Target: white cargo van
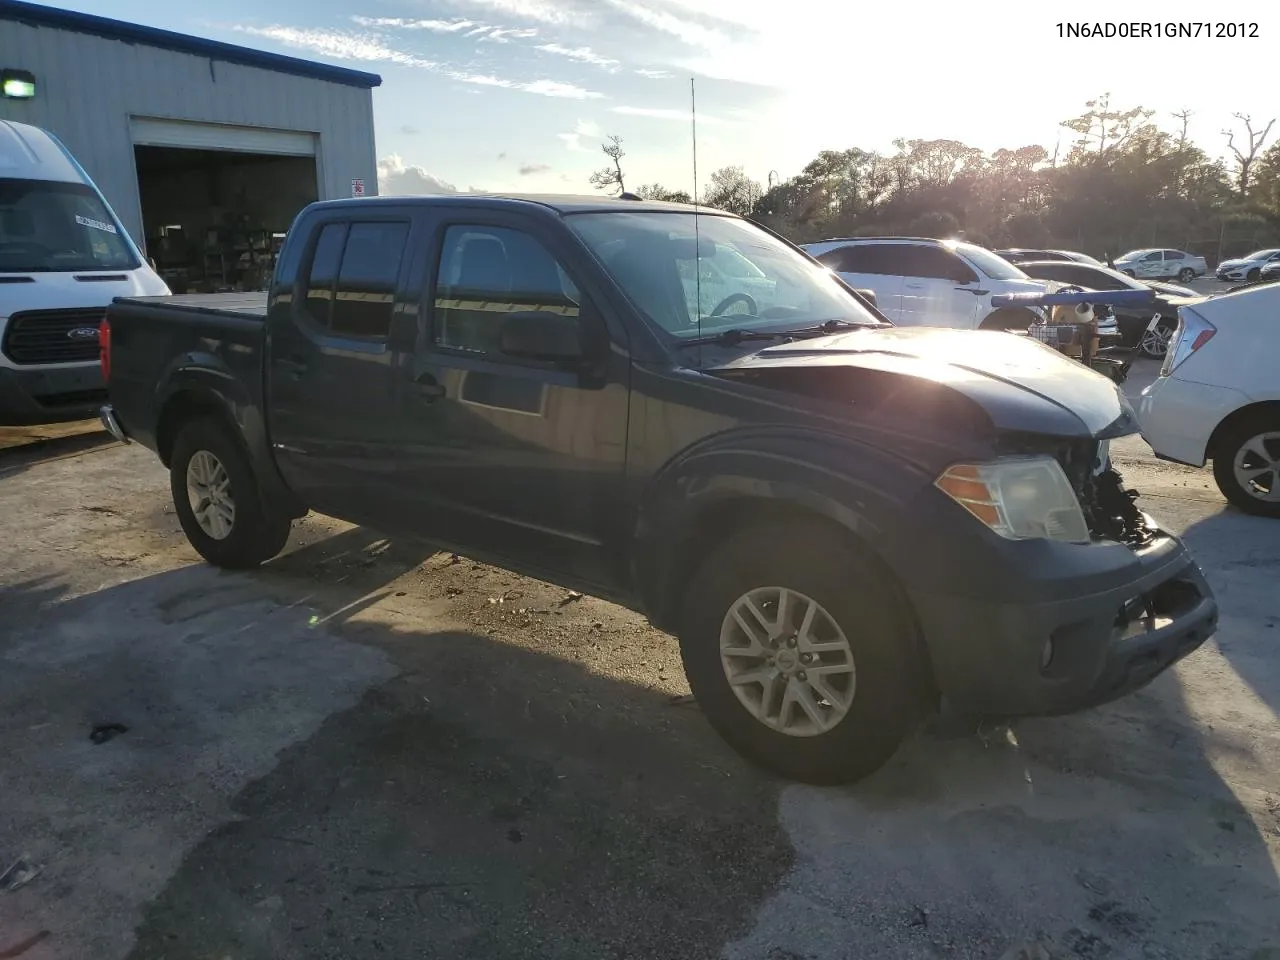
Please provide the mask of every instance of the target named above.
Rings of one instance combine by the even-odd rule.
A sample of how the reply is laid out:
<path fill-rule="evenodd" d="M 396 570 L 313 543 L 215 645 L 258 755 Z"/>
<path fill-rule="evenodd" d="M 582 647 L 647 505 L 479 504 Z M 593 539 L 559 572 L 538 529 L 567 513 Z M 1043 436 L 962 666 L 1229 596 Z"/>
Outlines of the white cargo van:
<path fill-rule="evenodd" d="M 116 296 L 169 295 L 168 287 L 147 264 L 96 186 L 61 142 L 41 128 L 0 120 L 0 425 L 29 425 L 95 417 L 105 395 L 98 357 L 98 327 L 107 306 Z"/>

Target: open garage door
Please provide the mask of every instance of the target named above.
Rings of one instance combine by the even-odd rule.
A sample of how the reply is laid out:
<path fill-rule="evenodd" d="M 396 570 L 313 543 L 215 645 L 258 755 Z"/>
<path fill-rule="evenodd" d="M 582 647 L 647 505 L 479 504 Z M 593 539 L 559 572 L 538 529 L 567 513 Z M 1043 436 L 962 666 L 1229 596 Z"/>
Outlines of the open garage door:
<path fill-rule="evenodd" d="M 299 211 L 319 197 L 315 138 L 313 134 L 245 127 L 135 118 L 131 120 L 147 253 L 174 292 L 212 292 L 266 289 L 283 236 Z"/>

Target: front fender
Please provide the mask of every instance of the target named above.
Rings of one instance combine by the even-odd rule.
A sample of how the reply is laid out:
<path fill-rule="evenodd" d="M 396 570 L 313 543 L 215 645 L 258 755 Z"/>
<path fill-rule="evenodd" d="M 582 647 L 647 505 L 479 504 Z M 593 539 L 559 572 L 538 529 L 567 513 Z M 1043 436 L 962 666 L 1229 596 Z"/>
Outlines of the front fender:
<path fill-rule="evenodd" d="M 633 574 L 647 612 L 660 624 L 669 622 L 683 580 L 692 574 L 698 561 L 713 544 L 702 542 L 728 533 L 707 518 L 720 517 L 735 525 L 780 509 L 801 511 L 832 521 L 876 555 L 901 582 L 897 550 L 891 548 L 906 535 L 911 522 L 910 505 L 931 482 L 936 472 L 845 436 L 795 427 L 751 427 L 725 432 L 703 440 L 676 456 L 650 479 L 641 498 L 636 523 Z"/>

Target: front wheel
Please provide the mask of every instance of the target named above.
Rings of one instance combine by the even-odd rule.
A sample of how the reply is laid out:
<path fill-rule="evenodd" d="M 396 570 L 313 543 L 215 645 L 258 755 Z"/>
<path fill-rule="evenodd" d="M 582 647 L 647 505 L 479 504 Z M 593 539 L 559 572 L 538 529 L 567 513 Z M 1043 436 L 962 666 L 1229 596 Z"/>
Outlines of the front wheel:
<path fill-rule="evenodd" d="M 255 567 L 277 555 L 287 542 L 292 520 L 266 505 L 246 450 L 226 425 L 214 418 L 204 417 L 186 424 L 175 439 L 170 465 L 171 490 L 178 519 L 191 545 L 209 564 L 236 570 Z"/>
<path fill-rule="evenodd" d="M 1232 505 L 1249 514 L 1280 519 L 1280 415 L 1271 414 L 1251 418 L 1231 428 L 1218 444 L 1214 454 L 1213 470 L 1216 482 L 1221 492 Z"/>
<path fill-rule="evenodd" d="M 1167 324 L 1158 324 L 1154 330 L 1144 330 L 1141 339 L 1141 349 L 1143 354 L 1154 359 L 1163 359 L 1167 353 L 1175 327 Z"/>
<path fill-rule="evenodd" d="M 1246 281 L 1249 283 L 1257 283 L 1261 276 L 1261 272 L 1259 268 L 1253 268 L 1248 271 L 1246 275 Z"/>
<path fill-rule="evenodd" d="M 690 687 L 713 728 L 744 757 L 776 775 L 813 784 L 847 783 L 869 775 L 887 762 L 922 711 L 921 668 L 913 654 L 913 637 L 885 579 L 866 560 L 823 526 L 802 523 L 770 523 L 745 530 L 713 550 L 692 580 L 686 597 L 680 632 L 681 653 Z"/>
<path fill-rule="evenodd" d="M 1196 277 L 1195 271 L 1188 267 L 1184 267 L 1179 272 L 1177 276 L 1178 280 L 1183 283 L 1188 283 Z"/>
<path fill-rule="evenodd" d="M 1128 277 L 1133 278 L 1135 277 L 1135 272 L 1131 269 L 1126 269 L 1122 272 Z"/>

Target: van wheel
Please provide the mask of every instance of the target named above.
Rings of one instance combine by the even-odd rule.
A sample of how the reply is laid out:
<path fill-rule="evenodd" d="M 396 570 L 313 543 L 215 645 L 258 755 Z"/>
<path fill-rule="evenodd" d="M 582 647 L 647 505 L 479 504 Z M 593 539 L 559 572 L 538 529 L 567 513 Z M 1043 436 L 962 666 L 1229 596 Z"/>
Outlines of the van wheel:
<path fill-rule="evenodd" d="M 1216 482 L 1221 492 L 1232 505 L 1249 514 L 1280 519 L 1280 415 L 1264 414 L 1248 419 L 1232 427 L 1220 440 L 1214 453 L 1213 468 Z"/>
<path fill-rule="evenodd" d="M 922 712 L 920 670 L 913 655 L 913 638 L 883 576 L 830 530 L 816 524 L 772 523 L 745 530 L 714 549 L 694 576 L 686 595 L 679 634 L 683 664 L 693 693 L 712 726 L 739 754 L 776 775 L 813 784 L 848 783 L 870 775 L 889 759 Z"/>
<path fill-rule="evenodd" d="M 1188 283 L 1195 278 L 1195 272 L 1192 268 L 1184 267 L 1178 272 L 1177 279 L 1183 283 Z"/>
<path fill-rule="evenodd" d="M 181 429 L 174 443 L 170 469 L 171 490 L 178 519 L 191 545 L 209 563 L 222 568 L 239 569 L 255 567 L 277 555 L 286 544 L 291 528 L 291 519 L 270 509 L 264 502 L 249 458 L 238 438 L 218 419 L 205 417 L 191 421 Z"/>

